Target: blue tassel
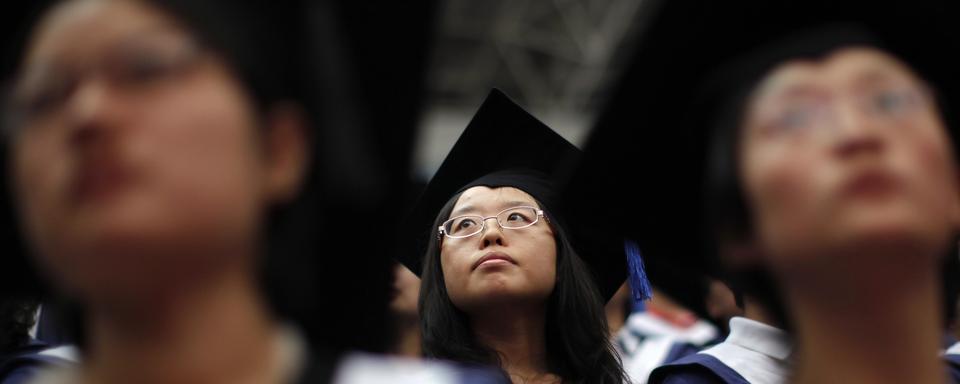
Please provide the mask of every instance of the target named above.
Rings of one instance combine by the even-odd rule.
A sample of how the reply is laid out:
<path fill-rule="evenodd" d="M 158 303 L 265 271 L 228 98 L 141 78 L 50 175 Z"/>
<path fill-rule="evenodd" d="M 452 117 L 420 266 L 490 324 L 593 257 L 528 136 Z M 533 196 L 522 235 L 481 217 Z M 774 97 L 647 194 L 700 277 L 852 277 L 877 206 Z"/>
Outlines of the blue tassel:
<path fill-rule="evenodd" d="M 628 281 L 633 297 L 636 302 L 640 302 L 652 298 L 652 288 L 646 274 L 639 246 L 636 242 L 629 240 L 625 240 L 624 245 L 628 267 Z"/>

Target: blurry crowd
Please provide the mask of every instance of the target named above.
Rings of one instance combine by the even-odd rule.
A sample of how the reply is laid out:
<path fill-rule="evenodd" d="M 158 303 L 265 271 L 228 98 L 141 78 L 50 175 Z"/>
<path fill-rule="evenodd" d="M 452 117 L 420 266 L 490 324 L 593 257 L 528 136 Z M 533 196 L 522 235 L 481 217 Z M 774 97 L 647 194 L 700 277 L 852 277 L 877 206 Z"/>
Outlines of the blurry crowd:
<path fill-rule="evenodd" d="M 494 83 L 483 100 L 432 178 L 418 181 L 410 160 L 424 94 L 435 1 L 63 0 L 4 5 L 0 96 L 0 384 L 49 383 L 941 383 L 960 381 L 960 343 L 955 319 L 960 291 L 960 176 L 956 114 L 960 111 L 958 7 L 946 1 L 759 1 L 644 0 L 638 38 L 583 146 L 571 144 Z"/>

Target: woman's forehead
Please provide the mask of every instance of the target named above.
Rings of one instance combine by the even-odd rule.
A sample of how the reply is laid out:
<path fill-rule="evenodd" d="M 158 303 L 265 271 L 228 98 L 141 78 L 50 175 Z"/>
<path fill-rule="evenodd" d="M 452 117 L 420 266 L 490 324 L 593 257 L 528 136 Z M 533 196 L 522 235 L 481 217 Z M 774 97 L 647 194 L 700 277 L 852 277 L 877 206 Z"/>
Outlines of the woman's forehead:
<path fill-rule="evenodd" d="M 461 193 L 453 209 L 453 213 L 461 214 L 471 212 L 498 210 L 504 209 L 520 205 L 527 205 L 540 208 L 535 199 L 527 193 L 517 188 L 508 186 L 500 187 L 475 186 L 468 189 Z"/>
<path fill-rule="evenodd" d="M 37 29 L 33 32 L 27 53 L 25 63 L 39 61 L 45 63 L 60 59 L 64 56 L 71 58 L 91 50 L 97 50 L 118 40 L 160 30 L 176 30 L 174 22 L 164 13 L 153 9 L 147 3 L 136 1 L 112 0 L 79 0 L 65 2 L 53 8 L 44 16 Z"/>
<path fill-rule="evenodd" d="M 871 47 L 846 47 L 835 50 L 825 57 L 817 59 L 796 59 L 783 62 L 777 65 L 764 76 L 754 92 L 754 99 L 764 99 L 795 91 L 806 86 L 813 86 L 827 84 L 845 86 L 880 80 L 899 79 L 917 79 L 909 67 L 893 56 L 879 49 Z"/>

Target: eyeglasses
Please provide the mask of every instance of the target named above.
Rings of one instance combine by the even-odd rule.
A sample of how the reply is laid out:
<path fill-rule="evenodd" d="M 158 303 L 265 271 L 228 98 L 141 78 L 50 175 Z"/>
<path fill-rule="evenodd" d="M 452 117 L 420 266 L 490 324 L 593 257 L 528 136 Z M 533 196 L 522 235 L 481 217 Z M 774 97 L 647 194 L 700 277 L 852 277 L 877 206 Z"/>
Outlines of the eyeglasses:
<path fill-rule="evenodd" d="M 540 217 L 545 217 L 543 210 L 528 206 L 521 206 L 506 209 L 491 217 L 485 217 L 477 215 L 465 215 L 452 218 L 444 222 L 438 229 L 438 238 L 445 236 L 449 238 L 466 238 L 480 233 L 484 230 L 486 221 L 490 219 L 495 219 L 500 227 L 506 229 L 521 229 L 534 225 L 539 221 Z"/>
<path fill-rule="evenodd" d="M 70 68 L 59 65 L 39 65 L 27 69 L 7 101 L 8 129 L 16 130 L 21 126 L 37 120 L 58 115 L 71 97 L 85 81 L 96 79 L 102 81 L 113 90 L 123 92 L 125 97 L 142 91 L 185 72 L 201 59 L 206 52 L 194 41 L 174 33 L 157 32 L 123 42 L 110 48 L 95 62 L 82 68 Z"/>
<path fill-rule="evenodd" d="M 780 133 L 799 132 L 834 127 L 838 120 L 837 105 L 836 100 L 826 97 L 804 97 L 774 106 L 770 112 L 766 113 L 763 124 L 768 131 Z M 914 85 L 901 85 L 884 87 L 854 97 L 854 104 L 865 116 L 880 122 L 893 122 L 910 117 L 917 111 L 932 105 L 932 98 L 928 90 L 922 87 Z"/>

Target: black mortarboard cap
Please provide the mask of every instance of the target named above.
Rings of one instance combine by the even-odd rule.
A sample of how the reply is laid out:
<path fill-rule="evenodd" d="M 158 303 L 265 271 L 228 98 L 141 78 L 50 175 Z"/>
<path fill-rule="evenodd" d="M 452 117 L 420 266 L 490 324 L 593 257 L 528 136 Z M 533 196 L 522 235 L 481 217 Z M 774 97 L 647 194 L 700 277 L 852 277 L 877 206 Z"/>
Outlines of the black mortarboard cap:
<path fill-rule="evenodd" d="M 523 190 L 541 202 L 555 224 L 561 225 L 571 237 L 571 242 L 579 255 L 591 268 L 603 296 L 608 299 L 624 281 L 627 272 L 623 238 L 606 236 L 592 221 L 575 220 L 558 209 L 557 185 L 567 178 L 580 156 L 580 150 L 523 109 L 498 90 L 492 90 L 428 184 L 408 219 L 403 240 L 406 245 L 400 259 L 410 269 L 418 274 L 422 271 L 422 262 L 429 238 L 437 236 L 437 228 L 433 226 L 437 215 L 448 201 L 461 191 L 474 186 L 510 186 Z"/>

